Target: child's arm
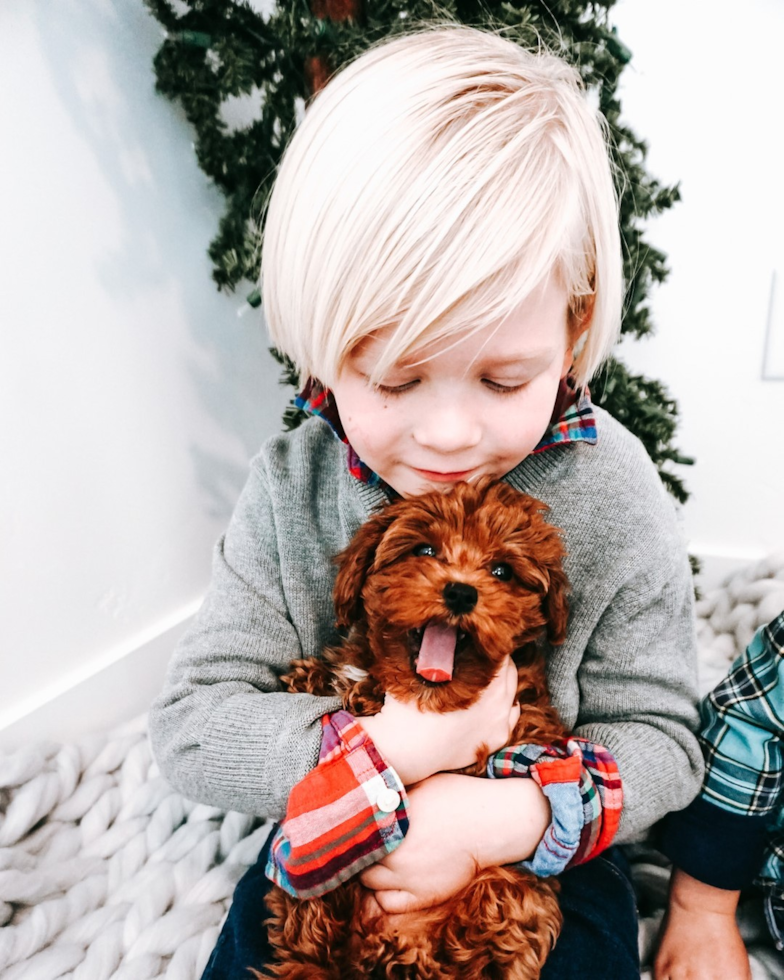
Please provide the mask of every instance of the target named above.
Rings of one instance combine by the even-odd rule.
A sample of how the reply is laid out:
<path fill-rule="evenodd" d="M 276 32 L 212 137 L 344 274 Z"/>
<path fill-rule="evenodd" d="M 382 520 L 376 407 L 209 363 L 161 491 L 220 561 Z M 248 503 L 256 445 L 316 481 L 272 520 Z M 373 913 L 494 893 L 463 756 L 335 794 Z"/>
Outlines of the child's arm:
<path fill-rule="evenodd" d="M 388 913 L 408 912 L 438 904 L 469 884 L 480 868 L 517 862 L 532 857 L 550 822 L 550 805 L 539 786 L 532 779 L 492 780 L 442 772 L 411 788 L 408 797 L 410 824 L 405 839 L 399 848 L 363 871 L 360 877 L 365 886 L 375 891 L 378 904 Z"/>
<path fill-rule="evenodd" d="M 507 743 L 521 712 L 516 700 L 517 669 L 509 658 L 476 702 L 468 709 L 440 714 L 419 710 L 415 704 L 404 704 L 388 696 L 379 715 L 358 720 L 343 710 L 322 718 L 323 734 L 320 763 L 291 790 L 285 818 L 272 840 L 267 875 L 288 892 L 301 898 L 323 894 L 400 847 L 409 832 L 409 799 L 405 784 L 427 785 L 433 772 L 473 764 L 479 751 Z M 426 806 L 418 804 L 416 840 L 427 839 Z"/>
<path fill-rule="evenodd" d="M 361 875 L 364 885 L 377 891 L 377 902 L 387 912 L 411 911 L 444 901 L 468 882 L 477 868 L 518 863 L 544 877 L 599 854 L 613 839 L 621 812 L 622 788 L 614 761 L 606 749 L 571 739 L 565 744 L 545 748 L 532 745 L 511 746 L 492 755 L 488 762 L 489 780 L 449 773 L 437 775 L 416 786 L 408 793 L 411 826 L 401 845 Z"/>
<path fill-rule="evenodd" d="M 653 529 L 640 526 L 641 545 L 634 568 L 602 611 L 587 644 L 578 674 L 580 702 L 574 734 L 607 747 L 615 759 L 623 782 L 624 806 L 616 843 L 639 840 L 666 812 L 685 806 L 697 791 L 702 774 L 702 758 L 694 732 L 698 719 L 696 703 L 696 644 L 693 613 L 693 583 L 684 546 L 662 519 L 661 541 L 644 541 Z"/>
<path fill-rule="evenodd" d="M 163 775 L 179 791 L 190 799 L 247 813 L 281 817 L 292 786 L 316 765 L 322 738 L 321 716 L 340 707 L 339 699 L 282 693 L 279 679 L 293 659 L 315 652 L 302 646 L 309 640 L 292 620 L 282 574 L 277 508 L 270 483 L 271 462 L 264 454 L 252 462 L 250 474 L 224 537 L 215 546 L 210 587 L 194 622 L 180 642 L 169 665 L 165 688 L 150 709 L 149 723 L 152 748 Z M 320 614 L 327 623 L 333 619 L 330 575 L 302 581 L 312 592 L 314 634 Z"/>
<path fill-rule="evenodd" d="M 784 613 L 758 632 L 726 677 L 702 703 L 702 738 L 707 768 L 701 794 L 689 807 L 667 818 L 661 847 L 675 863 L 668 913 L 657 960 L 657 979 L 685 977 L 748 977 L 748 961 L 734 920 L 738 894 L 761 871 L 770 813 L 780 805 L 784 791 L 781 738 L 784 727 Z M 699 942 L 704 948 L 704 963 L 725 963 L 733 966 L 712 973 L 706 965 L 697 973 L 694 946 Z"/>
<path fill-rule="evenodd" d="M 725 890 L 704 883 L 676 868 L 673 875 L 665 924 L 654 967 L 655 980 L 715 980 L 720 977 L 724 980 L 750 980 L 751 976 L 749 961 L 745 945 L 738 928 L 735 914 L 740 894 L 739 890 Z"/>
<path fill-rule="evenodd" d="M 616 842 L 639 840 L 666 812 L 684 807 L 698 790 L 702 775 L 702 758 L 697 739 L 696 643 L 693 594 L 694 588 L 685 542 L 674 504 L 641 444 L 606 413 L 596 408 L 598 440 L 594 446 L 574 446 L 559 457 L 548 453 L 530 457 L 521 465 L 520 487 L 550 505 L 549 520 L 563 529 L 567 552 L 565 568 L 571 586 L 570 615 L 565 644 L 552 653 L 548 679 L 555 706 L 575 735 L 606 747 L 616 760 L 623 783 L 624 805 Z"/>

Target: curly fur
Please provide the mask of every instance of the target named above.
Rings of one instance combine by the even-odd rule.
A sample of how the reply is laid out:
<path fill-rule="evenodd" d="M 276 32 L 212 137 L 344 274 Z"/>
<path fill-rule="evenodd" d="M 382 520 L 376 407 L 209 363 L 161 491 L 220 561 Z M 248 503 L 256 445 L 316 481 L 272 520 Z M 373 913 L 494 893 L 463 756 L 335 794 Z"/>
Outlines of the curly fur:
<path fill-rule="evenodd" d="M 512 654 L 518 667 L 518 696 L 523 710 L 510 742 L 550 743 L 567 734 L 548 698 L 541 638 L 555 645 L 564 641 L 568 612 L 566 579 L 562 569 L 563 545 L 558 531 L 544 520 L 545 505 L 501 483 L 484 482 L 476 487 L 461 483 L 448 493 L 433 493 L 391 503 L 361 527 L 346 550 L 339 555 L 335 597 L 338 625 L 350 628 L 345 642 L 318 658 L 294 661 L 283 680 L 291 691 L 340 696 L 354 716 L 367 716 L 379 712 L 386 690 L 402 700 L 416 699 L 426 711 L 462 710 L 476 700 L 506 656 Z M 318 899 L 296 900 L 275 886 L 267 898 L 269 939 L 277 958 L 262 976 L 292 980 L 448 980 L 536 980 L 561 928 L 556 882 L 505 866 L 482 870 L 470 885 L 440 906 L 396 918 L 396 929 L 386 928 L 384 918 L 365 913 L 366 892 L 356 878 Z M 416 631 L 433 620 L 457 627 L 464 635 L 456 647 L 453 678 L 445 683 L 427 682 L 415 672 Z M 473 585 L 479 598 L 472 609 L 457 616 L 445 606 L 444 587 L 452 581 Z M 483 776 L 486 753 L 464 772 Z M 490 571 L 502 562 L 512 571 L 505 581 Z M 425 543 L 435 550 L 435 556 L 418 554 Z"/>

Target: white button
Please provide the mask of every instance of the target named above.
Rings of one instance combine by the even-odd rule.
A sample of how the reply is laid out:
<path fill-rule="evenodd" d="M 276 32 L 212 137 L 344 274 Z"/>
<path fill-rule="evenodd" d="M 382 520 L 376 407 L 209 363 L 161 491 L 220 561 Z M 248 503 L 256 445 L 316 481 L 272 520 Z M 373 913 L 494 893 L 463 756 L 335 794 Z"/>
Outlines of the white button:
<path fill-rule="evenodd" d="M 387 787 L 379 792 L 376 803 L 379 809 L 384 812 L 394 812 L 399 806 L 401 799 L 400 794 L 392 788 Z"/>

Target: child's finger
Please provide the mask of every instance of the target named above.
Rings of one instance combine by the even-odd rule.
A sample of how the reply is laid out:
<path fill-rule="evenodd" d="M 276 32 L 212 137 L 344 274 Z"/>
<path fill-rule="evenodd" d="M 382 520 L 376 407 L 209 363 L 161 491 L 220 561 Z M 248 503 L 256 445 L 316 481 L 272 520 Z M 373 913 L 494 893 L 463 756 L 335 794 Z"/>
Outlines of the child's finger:
<path fill-rule="evenodd" d="M 379 894 L 385 889 L 388 890 L 393 889 L 397 882 L 397 876 L 380 862 L 367 868 L 360 873 L 359 880 L 363 886 Z"/>
<path fill-rule="evenodd" d="M 504 671 L 505 689 L 508 695 L 510 702 L 516 700 L 516 696 L 518 684 L 518 670 L 511 657 L 508 657 L 503 669 Z"/>
<path fill-rule="evenodd" d="M 389 914 L 398 914 L 413 911 L 421 907 L 421 900 L 417 900 L 416 896 L 410 892 L 403 890 L 391 890 L 377 891 L 375 895 L 377 901 L 383 911 Z"/>

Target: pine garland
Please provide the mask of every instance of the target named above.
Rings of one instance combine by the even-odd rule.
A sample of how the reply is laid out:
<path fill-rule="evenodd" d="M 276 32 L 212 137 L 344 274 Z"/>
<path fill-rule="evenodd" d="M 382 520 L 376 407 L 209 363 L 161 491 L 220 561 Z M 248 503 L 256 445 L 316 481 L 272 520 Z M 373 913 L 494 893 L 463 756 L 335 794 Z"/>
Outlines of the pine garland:
<path fill-rule="evenodd" d="M 643 230 L 646 219 L 671 207 L 679 198 L 678 186 L 663 186 L 646 171 L 646 145 L 622 121 L 617 89 L 620 76 L 631 55 L 609 24 L 609 11 L 616 0 L 440 0 L 365 0 L 364 10 L 360 0 L 281 0 L 267 19 L 241 0 L 144 0 L 167 34 L 155 60 L 158 91 L 180 104 L 195 132 L 195 148 L 200 167 L 223 191 L 227 206 L 209 251 L 217 287 L 228 292 L 259 277 L 261 217 L 284 148 L 311 93 L 329 73 L 353 59 L 376 40 L 425 22 L 450 21 L 498 30 L 521 45 L 536 46 L 540 41 L 575 65 L 608 121 L 620 203 L 620 222 L 624 251 L 624 274 L 628 286 L 622 331 L 639 338 L 653 331 L 647 299 L 652 286 L 662 282 L 668 274 L 666 257 L 646 241 Z M 692 463 L 673 447 L 678 408 L 660 383 L 631 373 L 619 362 L 612 359 L 591 387 L 594 398 L 642 440 L 669 490 L 682 502 L 687 495 L 682 481 L 671 467 Z M 223 114 L 227 101 L 240 97 L 251 100 L 255 116 L 249 125 L 232 131 Z M 287 412 L 286 425 L 296 425 L 300 417 L 295 410 Z M 296 376 L 289 364 L 283 379 L 296 385 Z M 258 293 L 248 299 L 258 305 Z"/>

